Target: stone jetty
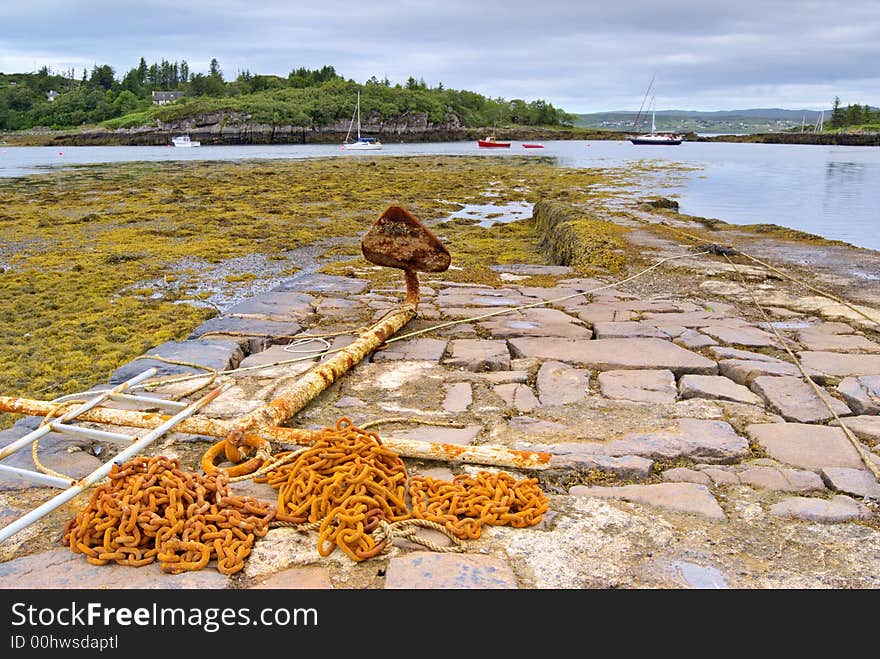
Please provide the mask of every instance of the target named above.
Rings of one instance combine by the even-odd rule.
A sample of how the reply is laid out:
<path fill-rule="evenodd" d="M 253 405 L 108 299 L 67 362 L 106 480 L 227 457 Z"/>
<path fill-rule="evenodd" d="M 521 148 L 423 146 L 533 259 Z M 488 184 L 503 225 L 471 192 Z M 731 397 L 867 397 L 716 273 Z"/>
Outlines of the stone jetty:
<path fill-rule="evenodd" d="M 519 478 L 536 477 L 551 503 L 539 524 L 525 528 L 488 527 L 460 553 L 435 552 L 403 539 L 387 554 L 355 564 L 338 550 L 323 558 L 316 549 L 315 534 L 277 527 L 257 541 L 242 573 L 228 577 L 211 568 L 168 576 L 155 563 L 141 568 L 92 565 L 60 544 L 62 527 L 84 501 L 77 499 L 0 545 L 0 585 L 6 588 L 363 588 L 367 589 L 802 588 L 880 588 L 880 485 L 839 424 L 851 428 L 875 465 L 880 465 L 880 344 L 870 323 L 827 305 L 810 305 L 778 284 L 761 289 L 773 327 L 757 314 L 734 283 L 696 268 L 696 290 L 607 287 L 614 277 L 585 278 L 563 266 L 495 265 L 503 286 L 446 282 L 442 274 L 424 277 L 418 316 L 381 349 L 374 352 L 310 402 L 288 425 L 318 430 L 346 416 L 356 424 L 380 421 L 373 429 L 383 437 L 540 451 L 553 456 L 546 470 L 505 470 Z M 230 421 L 285 393 L 327 348 L 343 346 L 403 298 L 403 286 L 375 286 L 365 279 L 308 273 L 236 305 L 197 328 L 186 340 L 160 344 L 112 374 L 113 385 L 152 365 L 161 377 L 205 373 L 183 361 L 218 371 L 232 386 L 200 414 Z M 75 477 L 95 469 L 111 450 L 96 442 L 45 439 L 39 444 L 43 465 Z M 50 496 L 50 490 L 6 476 L 0 483 L 0 522 L 7 524 Z M 146 452 L 178 458 L 192 470 L 213 438 L 173 433 Z M 408 474 L 444 479 L 497 467 L 406 458 Z M 2 446 L 32 430 L 41 419 L 28 416 L 0 434 Z M 234 484 L 234 491 L 274 502 L 270 486 L 244 481 Z M 821 397 L 807 383 L 783 346 L 788 345 L 822 389 Z M 195 379 L 161 386 L 159 395 L 181 395 L 199 381 Z M 7 463 L 33 469 L 30 451 L 22 451 Z M 553 281 L 546 287 L 518 283 L 536 275 Z M 297 334 L 326 335 L 322 340 L 295 341 Z"/>

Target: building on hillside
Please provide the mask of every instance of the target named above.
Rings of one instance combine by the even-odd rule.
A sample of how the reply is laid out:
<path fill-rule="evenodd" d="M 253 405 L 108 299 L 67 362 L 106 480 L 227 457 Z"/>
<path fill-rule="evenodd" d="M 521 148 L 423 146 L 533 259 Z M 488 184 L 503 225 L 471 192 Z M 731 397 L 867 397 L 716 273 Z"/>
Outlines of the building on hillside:
<path fill-rule="evenodd" d="M 54 90 L 50 90 L 47 94 L 47 99 L 49 102 L 53 102 L 60 94 Z"/>
<path fill-rule="evenodd" d="M 184 96 L 184 92 L 176 91 L 153 91 L 152 94 L 153 103 L 157 105 L 164 105 L 172 103 L 178 100 Z"/>

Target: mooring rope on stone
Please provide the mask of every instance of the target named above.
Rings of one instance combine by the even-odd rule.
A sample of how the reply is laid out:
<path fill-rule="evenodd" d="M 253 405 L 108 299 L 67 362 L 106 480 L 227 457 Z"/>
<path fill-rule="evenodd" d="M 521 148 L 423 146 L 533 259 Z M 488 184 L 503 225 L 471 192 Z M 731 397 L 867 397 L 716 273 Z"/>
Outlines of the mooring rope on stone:
<path fill-rule="evenodd" d="M 723 256 L 733 268 L 743 286 L 748 292 L 754 304 L 784 349 L 791 358 L 803 376 L 810 385 L 819 399 L 825 406 L 841 428 L 859 455 L 862 461 L 874 476 L 876 481 L 880 484 L 880 470 L 858 439 L 840 418 L 826 398 L 827 392 L 818 385 L 807 372 L 801 362 L 789 347 L 788 343 L 771 321 L 763 307 L 758 301 L 752 289 L 746 282 L 737 266 L 728 256 Z"/>
<path fill-rule="evenodd" d="M 829 292 L 818 288 L 800 278 L 795 277 L 768 263 L 733 246 L 727 246 L 730 250 L 768 269 L 782 277 L 806 288 L 826 298 L 843 305 L 870 322 L 875 325 L 880 326 L 880 319 L 871 317 L 853 304 Z M 706 243 L 704 239 L 664 222 L 658 223 L 669 230 L 697 243 Z M 726 250 L 717 249 L 718 246 L 713 246 L 712 254 L 727 256 L 729 255 Z M 645 224 L 652 224 L 644 220 L 633 218 Z"/>

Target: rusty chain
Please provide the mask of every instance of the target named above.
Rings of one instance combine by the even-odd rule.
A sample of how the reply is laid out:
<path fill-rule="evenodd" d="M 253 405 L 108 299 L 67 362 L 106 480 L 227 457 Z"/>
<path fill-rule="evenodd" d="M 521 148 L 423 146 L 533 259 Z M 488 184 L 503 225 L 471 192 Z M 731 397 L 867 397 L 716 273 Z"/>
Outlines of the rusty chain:
<path fill-rule="evenodd" d="M 480 472 L 474 477 L 459 475 L 451 483 L 426 477 L 409 477 L 402 458 L 384 446 L 378 434 L 357 427 L 347 418 L 340 418 L 334 427 L 323 428 L 312 447 L 273 454 L 252 480 L 268 484 L 278 491 L 277 508 L 253 498 L 230 495 L 228 470 L 216 469 L 205 476 L 179 469 L 179 461 L 162 456 L 138 457 L 112 469 L 106 482 L 95 489 L 87 506 L 64 526 L 63 543 L 97 566 L 111 562 L 138 567 L 159 560 L 163 571 L 174 574 L 203 568 L 216 558 L 219 572 L 230 575 L 242 570 L 256 539 L 264 536 L 272 526 L 290 526 L 302 531 L 318 529 L 317 553 L 327 558 L 337 547 L 357 563 L 389 552 L 395 538 L 404 538 L 437 551 L 463 551 L 462 540 L 479 538 L 484 525 L 508 525 L 519 528 L 537 524 L 548 508 L 548 500 L 534 479 L 517 480 L 505 472 Z M 443 547 L 415 534 L 418 528 L 432 528 L 446 535 L 453 544 Z M 224 450 L 222 441 L 213 447 L 212 462 Z"/>
<path fill-rule="evenodd" d="M 122 565 L 141 566 L 158 560 L 163 571 L 173 574 L 204 568 L 210 560 L 216 559 L 218 572 L 228 575 L 241 571 L 256 539 L 265 535 L 274 516 L 272 506 L 252 498 L 230 495 L 228 488 L 228 477 L 224 472 L 205 476 L 179 469 L 179 460 L 158 456 L 152 458 L 136 457 L 121 465 L 113 465 L 107 481 L 95 488 L 87 506 L 64 526 L 63 543 L 75 553 L 83 553 L 90 564 L 103 565 L 112 561 Z"/>
<path fill-rule="evenodd" d="M 475 539 L 480 537 L 483 525 L 509 525 L 515 528 L 522 528 L 537 524 L 548 509 L 549 502 L 534 478 L 518 481 L 506 473 L 481 471 L 474 477 L 463 475 L 456 476 L 451 483 L 427 477 L 412 477 L 409 483 L 414 517 L 442 524 L 457 537 Z"/>
<path fill-rule="evenodd" d="M 406 537 L 427 546 L 434 546 L 414 537 L 414 527 L 422 526 L 444 531 L 454 542 L 453 550 L 461 549 L 457 539 L 478 538 L 484 525 L 509 525 L 519 528 L 537 524 L 550 505 L 535 479 L 517 480 L 505 473 L 480 472 L 475 478 L 459 476 L 451 483 L 423 477 L 408 478 L 405 466 L 400 457 L 383 446 L 378 434 L 354 426 L 348 418 L 341 418 L 334 428 L 325 428 L 320 439 L 294 461 L 271 470 L 271 463 L 265 466 L 266 474 L 255 478 L 255 482 L 266 482 L 279 492 L 276 519 L 273 523 L 301 527 L 318 524 L 318 552 L 326 558 L 337 546 L 356 562 L 387 552 L 394 537 Z M 413 512 L 407 507 L 407 484 L 411 495 Z M 271 460 L 283 460 L 286 453 L 278 453 Z"/>

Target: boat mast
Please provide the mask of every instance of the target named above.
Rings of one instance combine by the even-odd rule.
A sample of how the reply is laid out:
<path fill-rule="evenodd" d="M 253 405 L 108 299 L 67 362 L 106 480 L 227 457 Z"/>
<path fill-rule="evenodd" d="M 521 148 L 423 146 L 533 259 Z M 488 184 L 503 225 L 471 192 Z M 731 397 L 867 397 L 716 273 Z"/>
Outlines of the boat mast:
<path fill-rule="evenodd" d="M 357 95 L 356 111 L 357 115 L 357 130 L 358 142 L 361 138 L 361 131 L 360 108 L 360 93 L 358 90 Z"/>
<path fill-rule="evenodd" d="M 656 76 L 656 71 L 652 76 L 651 80 L 646 91 L 641 105 L 635 119 L 633 123 L 632 132 L 634 133 L 638 131 L 638 127 L 640 123 L 642 112 L 645 107 L 645 102 L 647 101 L 648 97 L 651 92 Z"/>

